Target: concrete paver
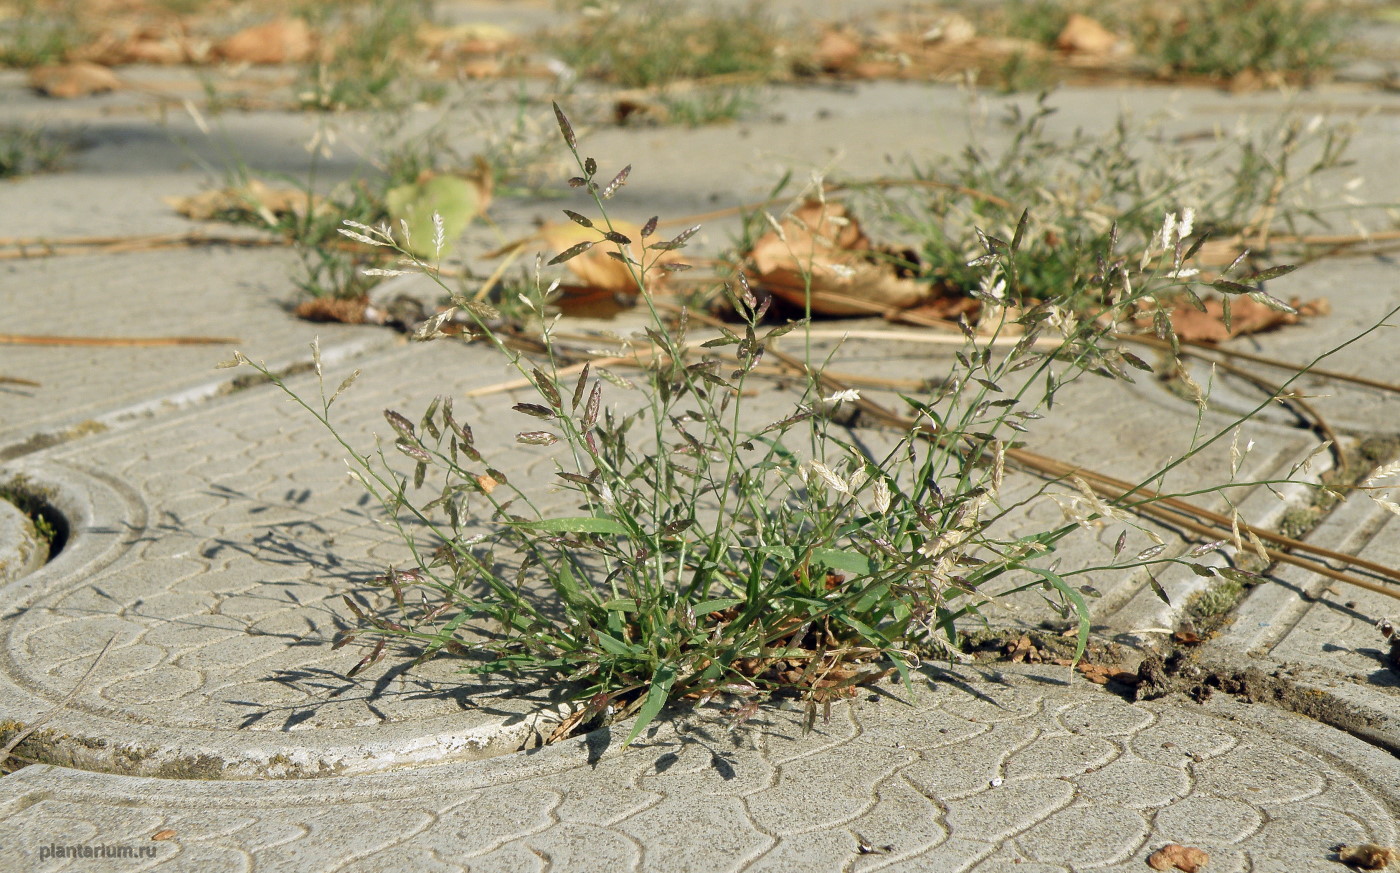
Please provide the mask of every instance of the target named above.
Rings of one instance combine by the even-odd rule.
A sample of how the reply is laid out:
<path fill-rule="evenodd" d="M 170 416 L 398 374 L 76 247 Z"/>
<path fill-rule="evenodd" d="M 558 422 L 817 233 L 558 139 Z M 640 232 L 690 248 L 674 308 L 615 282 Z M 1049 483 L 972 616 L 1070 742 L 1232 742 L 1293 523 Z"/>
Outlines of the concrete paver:
<path fill-rule="evenodd" d="M 1324 869 L 1336 843 L 1394 843 L 1400 795 L 1384 774 L 1394 759 L 1355 739 L 1297 716 L 1219 698 L 1204 707 L 1169 700 L 1135 705 L 1085 683 L 1064 684 L 1065 673 L 1014 667 L 1004 670 L 938 669 L 918 679 L 914 695 L 895 684 L 837 706 L 805 736 L 800 711 L 769 710 L 734 730 L 713 710 L 660 725 L 624 752 L 618 732 L 601 732 L 532 753 L 369 776 L 248 783 L 144 779 L 38 766 L 0 780 L 0 841 L 15 846 L 35 872 L 84 868 L 66 859 L 39 857 L 46 847 L 99 842 L 151 849 L 147 869 L 181 870 L 216 864 L 254 870 L 500 869 L 767 870 L 1140 870 L 1147 855 L 1171 841 L 1209 851 L 1211 871 L 1283 869 L 1306 857 L 1309 869 Z"/>

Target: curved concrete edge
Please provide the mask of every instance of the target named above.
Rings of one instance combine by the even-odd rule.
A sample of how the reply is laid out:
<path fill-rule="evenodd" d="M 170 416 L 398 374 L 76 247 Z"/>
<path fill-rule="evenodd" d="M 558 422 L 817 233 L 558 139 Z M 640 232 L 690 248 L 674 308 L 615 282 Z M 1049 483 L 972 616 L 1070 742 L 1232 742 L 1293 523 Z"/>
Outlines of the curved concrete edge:
<path fill-rule="evenodd" d="M 16 506 L 0 498 L 0 585 L 34 573 L 48 560 L 49 548 L 41 539 L 32 521 Z"/>
<path fill-rule="evenodd" d="M 1400 763 L 1396 758 L 1400 751 L 1388 751 L 1362 738 L 1339 736 L 1338 729 L 1308 716 L 1282 710 L 1264 703 L 1246 703 L 1227 695 L 1216 695 L 1201 705 L 1205 711 L 1233 720 L 1252 724 L 1266 734 L 1300 739 L 1318 753 L 1328 756 L 1332 763 L 1346 770 L 1360 783 L 1388 799 L 1396 816 L 1396 823 L 1400 821 Z M 1392 708 L 1390 715 L 1392 725 L 1400 722 Z"/>
<path fill-rule="evenodd" d="M 6 841 L 35 859 L 42 846 L 97 842 L 148 847 L 159 841 L 148 866 L 176 870 L 241 858 L 241 870 L 418 870 L 442 858 L 474 870 L 567 869 L 667 870 L 914 869 L 977 871 L 1095 869 L 1132 873 L 1168 841 L 1204 847 L 1221 870 L 1323 869 L 1340 841 L 1395 842 L 1400 801 L 1393 757 L 1306 718 L 1220 696 L 1200 705 L 1180 696 L 1134 705 L 1088 682 L 1064 683 L 1064 671 L 1015 665 L 997 669 L 957 667 L 928 670 L 935 687 L 854 700 L 804 734 L 802 708 L 774 708 L 733 733 L 715 710 L 663 719 L 624 751 L 625 723 L 547 748 L 475 763 L 453 763 L 380 774 L 260 783 L 163 780 L 32 766 L 0 781 L 0 816 Z"/>
<path fill-rule="evenodd" d="M 493 700 L 494 712 L 485 719 L 469 714 L 398 724 L 383 724 L 337 729 L 333 736 L 257 731 L 176 729 L 70 708 L 12 682 L 17 652 L 0 651 L 10 670 L 0 672 L 0 744 L 59 709 L 63 710 L 62 729 L 39 727 L 15 750 L 17 755 L 62 766 L 141 776 L 189 779 L 276 779 L 367 773 L 454 760 L 472 761 L 508 754 L 536 744 L 567 713 L 529 696 Z M 129 546 L 131 536 L 146 529 L 149 511 L 139 494 L 120 481 L 91 468 L 27 459 L 0 467 L 0 475 L 22 474 L 48 494 L 51 505 L 66 519 L 69 531 L 66 547 L 50 564 L 0 587 L 0 601 L 6 604 L 5 614 L 17 615 L 54 587 L 82 581 L 119 560 Z"/>
<path fill-rule="evenodd" d="M 466 726 L 452 716 L 400 724 L 337 729 L 331 738 L 321 731 L 307 744 L 295 733 L 190 730 L 108 720 L 86 713 L 65 713 L 63 731 L 38 728 L 21 742 L 15 755 L 56 766 L 126 776 L 179 780 L 274 780 L 370 775 L 407 767 L 496 758 L 539 745 L 561 716 L 557 710 L 541 709 Z M 0 710 L 8 717 L 0 723 L 0 743 L 44 717 L 48 711 L 35 711 L 32 699 L 17 698 L 10 689 L 0 689 Z"/>
<path fill-rule="evenodd" d="M 621 745 L 626 725 L 608 727 L 559 743 L 473 760 L 442 761 L 382 772 L 342 773 L 314 779 L 292 778 L 268 781 L 167 778 L 66 768 L 50 764 L 30 765 L 0 780 L 0 805 L 35 791 L 51 793 L 53 778 L 61 778 L 65 792 L 76 793 L 119 804 L 133 796 L 133 786 L 140 785 L 139 794 L 151 803 L 215 803 L 256 808 L 266 805 L 292 805 L 343 802 L 347 797 L 360 801 L 408 799 L 422 794 L 425 781 L 452 783 L 454 789 L 480 788 L 520 779 L 547 776 L 624 755 Z M 650 732 L 650 737 L 637 746 L 675 737 L 675 726 L 666 722 Z"/>
<path fill-rule="evenodd" d="M 67 540 L 61 553 L 33 574 L 0 588 L 0 597 L 9 610 L 23 609 L 29 605 L 35 595 L 62 581 L 89 575 L 111 564 L 128 546 L 127 537 L 147 524 L 148 510 L 138 493 L 122 482 L 99 471 L 60 463 L 25 459 L 0 466 L 0 476 L 23 475 L 35 488 L 43 490 L 49 503 L 64 519 L 68 528 Z"/>

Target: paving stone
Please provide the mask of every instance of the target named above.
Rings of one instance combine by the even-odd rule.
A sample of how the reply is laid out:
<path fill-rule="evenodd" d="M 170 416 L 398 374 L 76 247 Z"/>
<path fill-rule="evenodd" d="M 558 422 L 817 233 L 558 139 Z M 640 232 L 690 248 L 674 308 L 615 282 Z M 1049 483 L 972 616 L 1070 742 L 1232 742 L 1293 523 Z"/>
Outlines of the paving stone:
<path fill-rule="evenodd" d="M 606 731 L 531 753 L 372 775 L 301 780 L 203 782 L 149 779 L 34 765 L 0 781 L 0 838 L 26 858 L 27 870 L 61 870 L 76 866 L 37 858 L 40 847 L 90 842 L 143 847 L 158 830 L 173 829 L 176 835 L 156 845 L 155 870 L 234 860 L 249 869 L 421 869 L 420 864 L 490 869 L 534 869 L 563 858 L 600 859 L 632 869 L 878 869 L 884 866 L 961 870 L 1139 868 L 1147 854 L 1169 841 L 1201 846 L 1226 869 L 1266 869 L 1282 863 L 1322 868 L 1337 840 L 1394 842 L 1399 801 L 1392 758 L 1369 745 L 1301 717 L 1218 698 L 1205 707 L 1177 699 L 1131 704 L 1087 683 L 1062 684 L 1063 671 L 956 669 L 957 684 L 919 681 L 914 696 L 892 685 L 898 704 L 882 696 L 837 706 L 860 731 L 833 746 L 829 734 L 800 735 L 801 712 L 773 711 L 729 734 L 716 714 L 701 713 L 661 726 L 626 750 Z M 1030 718 L 1048 724 L 1087 707 L 1122 711 L 1135 717 L 1080 725 L 1080 735 L 1114 745 L 1118 761 L 1133 761 L 1132 749 L 1172 723 L 1230 739 L 1236 752 L 1197 762 L 1186 755 L 1162 765 L 1184 789 L 1173 797 L 1142 794 L 1131 807 L 1092 794 L 1101 769 L 1065 775 L 1054 769 L 987 781 L 961 801 L 912 776 L 922 767 L 998 773 L 1006 749 L 965 743 L 933 749 L 920 730 L 903 719 L 907 705 L 932 715 L 961 700 L 983 713 L 979 699 L 1010 690 L 1040 702 Z M 712 761 L 715 740 L 729 735 L 749 751 L 732 759 L 730 776 L 700 783 L 666 778 L 673 770 Z M 828 791 L 824 801 L 793 799 L 784 820 L 774 800 L 814 776 Z M 887 718 L 896 718 L 911 741 L 905 749 L 865 742 Z M 1056 747 L 1033 738 L 1025 747 L 1054 768 Z M 777 740 L 788 763 L 780 763 L 768 747 Z"/>

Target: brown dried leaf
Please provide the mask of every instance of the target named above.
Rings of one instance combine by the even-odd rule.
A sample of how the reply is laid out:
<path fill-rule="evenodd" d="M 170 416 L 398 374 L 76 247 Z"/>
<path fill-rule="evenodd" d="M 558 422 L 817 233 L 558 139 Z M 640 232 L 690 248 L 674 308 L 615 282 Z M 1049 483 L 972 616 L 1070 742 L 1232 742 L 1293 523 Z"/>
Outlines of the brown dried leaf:
<path fill-rule="evenodd" d="M 164 201 L 182 215 L 197 221 L 205 221 L 234 216 L 259 216 L 270 225 L 275 224 L 278 216 L 289 215 L 303 218 L 310 207 L 319 213 L 328 208 L 323 199 L 294 188 L 274 188 L 256 179 L 243 186 L 211 190 L 189 197 L 167 197 Z"/>
<path fill-rule="evenodd" d="M 928 298 L 928 286 L 900 276 L 891 265 L 872 260 L 873 247 L 855 219 L 839 203 L 808 201 L 780 223 L 781 231 L 771 230 L 758 239 L 747 256 L 762 287 L 796 306 L 805 306 L 810 279 L 811 308 L 814 313 L 837 316 L 865 315 L 913 307 Z"/>
<path fill-rule="evenodd" d="M 1343 863 L 1356 869 L 1372 871 L 1385 869 L 1400 859 L 1400 854 L 1395 849 L 1372 843 L 1366 843 L 1353 846 L 1343 845 L 1337 849 L 1338 859 Z"/>
<path fill-rule="evenodd" d="M 1223 320 L 1223 305 L 1219 299 L 1205 300 L 1206 312 L 1201 312 L 1188 304 L 1178 305 L 1171 314 L 1172 325 L 1180 339 L 1201 342 L 1219 342 L 1238 336 L 1263 332 L 1300 322 L 1302 318 L 1330 314 L 1330 303 L 1325 297 L 1302 303 L 1295 297 L 1290 303 L 1298 312 L 1298 316 L 1278 311 L 1245 296 L 1231 299 L 1231 324 L 1227 330 Z"/>
<path fill-rule="evenodd" d="M 297 317 L 314 322 L 336 322 L 350 324 L 359 324 L 368 322 L 367 313 L 369 302 L 367 297 L 360 297 L 349 299 L 326 297 L 311 298 L 297 305 L 294 312 Z"/>
<path fill-rule="evenodd" d="M 1209 854 L 1198 848 L 1169 843 L 1151 855 L 1147 860 L 1148 866 L 1157 871 L 1179 870 L 1185 873 L 1196 873 L 1209 862 Z"/>
<path fill-rule="evenodd" d="M 976 27 L 968 18 L 956 13 L 947 13 L 940 16 L 933 26 L 925 31 L 921 36 L 921 41 L 925 44 L 930 44 L 945 48 L 963 45 L 972 42 L 977 36 Z"/>
<path fill-rule="evenodd" d="M 1136 685 L 1138 681 L 1138 675 L 1134 672 L 1123 670 L 1114 666 L 1081 662 L 1075 667 L 1091 684 L 1104 685 L 1112 681 L 1127 685 Z"/>
<path fill-rule="evenodd" d="M 1068 53 L 1094 55 L 1103 55 L 1121 53 L 1126 44 L 1123 40 L 1096 20 L 1079 13 L 1074 13 L 1069 16 L 1065 26 L 1057 37 L 1055 43 L 1055 48 Z"/>
<path fill-rule="evenodd" d="M 107 66 L 130 64 L 170 65 L 202 62 L 208 57 L 209 45 L 207 41 L 193 39 L 179 19 L 135 27 L 119 27 L 106 29 L 90 43 L 72 52 L 67 58 L 71 61 L 86 61 Z"/>
<path fill-rule="evenodd" d="M 307 60 L 314 50 L 314 39 L 310 26 L 303 18 L 279 18 L 265 24 L 247 28 L 219 42 L 214 49 L 214 54 L 226 61 L 259 65 L 293 64 Z"/>
<path fill-rule="evenodd" d="M 627 265 L 609 255 L 618 253 L 618 246 L 610 242 L 600 242 L 599 230 L 584 227 L 572 222 L 548 223 L 538 231 L 549 252 L 562 252 L 586 242 L 599 243 L 564 262 L 573 279 L 561 285 L 565 298 L 594 299 L 615 295 L 636 296 L 639 290 Z M 628 222 L 613 221 L 612 228 L 635 242 L 621 247 L 635 260 L 642 260 L 643 251 L 640 242 L 640 228 Z M 652 253 L 648 253 L 647 292 L 652 292 L 665 280 L 666 272 L 650 270 Z M 675 253 L 665 251 L 658 259 L 659 263 L 672 263 L 679 259 Z"/>
<path fill-rule="evenodd" d="M 849 72 L 861 55 L 862 47 L 859 41 L 851 34 L 839 29 L 830 29 L 823 34 L 814 52 L 813 59 L 816 66 L 824 72 L 831 73 Z"/>
<path fill-rule="evenodd" d="M 113 71 L 104 66 L 88 62 L 78 62 L 69 64 L 34 67 L 29 76 L 29 86 L 46 96 L 62 99 L 69 99 L 122 89 L 123 84 Z"/>
<path fill-rule="evenodd" d="M 415 36 L 418 43 L 428 50 L 429 56 L 440 61 L 500 53 L 517 47 L 521 41 L 517 35 L 502 27 L 484 22 L 465 22 L 446 26 L 423 24 L 417 29 Z"/>

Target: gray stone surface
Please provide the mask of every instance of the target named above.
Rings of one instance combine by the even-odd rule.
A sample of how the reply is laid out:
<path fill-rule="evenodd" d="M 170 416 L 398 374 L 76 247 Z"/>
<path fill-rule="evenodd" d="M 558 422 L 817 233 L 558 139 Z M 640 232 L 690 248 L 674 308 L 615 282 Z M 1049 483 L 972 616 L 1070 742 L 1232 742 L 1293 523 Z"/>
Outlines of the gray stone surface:
<path fill-rule="evenodd" d="M 382 601 L 370 578 L 411 556 L 342 467 L 343 448 L 269 385 L 229 391 L 245 370 L 213 371 L 231 347 L 87 348 L 0 346 L 0 374 L 41 381 L 40 389 L 0 385 L 0 475 L 20 472 L 49 487 L 73 534 L 56 561 L 0 587 L 0 731 L 42 723 L 17 754 L 46 761 L 0 779 L 0 870 L 84 870 L 130 862 L 56 858 L 57 846 L 145 849 L 135 869 L 477 870 L 1143 870 L 1149 853 L 1169 841 L 1206 848 L 1214 871 L 1335 870 L 1337 843 L 1400 841 L 1398 675 L 1374 622 L 1399 613 L 1392 599 L 1283 567 L 1196 656 L 1208 679 L 1255 672 L 1293 714 L 1219 693 L 1131 703 L 1068 672 L 1019 665 L 925 668 L 913 694 L 889 684 L 837 704 L 804 735 L 801 709 L 770 707 L 739 727 L 717 707 L 669 715 L 624 751 L 626 724 L 526 753 L 560 716 L 560 690 L 463 677 L 452 660 L 344 677 L 366 649 L 329 647 L 349 619 L 340 597 Z M 510 479 L 562 510 L 566 495 L 549 492 L 552 453 L 515 445 L 511 394 L 470 403 L 464 393 L 514 376 L 488 349 L 456 343 L 405 345 L 384 329 L 303 324 L 288 317 L 290 252 L 223 248 L 6 260 L 0 268 L 4 333 L 238 336 L 241 350 L 279 369 L 307 361 L 306 344 L 319 334 L 331 385 L 355 367 L 365 374 L 335 408 L 350 444 L 370 448 L 387 406 L 415 417 L 434 394 L 449 392 Z M 731 127 L 585 130 L 585 152 L 637 170 L 618 204 L 627 218 L 668 217 L 759 199 L 782 173 L 869 176 L 890 161 L 930 161 L 965 145 L 964 93 L 942 85 L 861 83 L 854 86 L 772 89 L 763 111 Z M 185 115 L 131 92 L 55 105 L 2 73 L 0 120 L 44 120 L 91 137 L 69 172 L 8 183 L 0 193 L 0 237 L 182 232 L 190 227 L 158 199 L 219 182 L 225 146 L 262 172 L 304 172 L 306 143 L 323 119 L 275 112 L 224 115 L 207 141 Z M 1162 117 L 1166 135 L 1189 137 L 1215 127 L 1269 128 L 1290 110 L 1356 120 L 1359 187 L 1345 173 L 1299 195 L 1330 209 L 1352 196 L 1394 201 L 1395 95 L 1340 86 L 1297 96 L 1126 88 L 1061 90 L 1051 131 L 1106 130 L 1120 109 Z M 1092 378 L 1065 391 L 1028 437 L 1034 450 L 1134 481 L 1192 448 L 1196 409 L 1152 379 L 1127 387 Z M 1335 314 L 1236 345 L 1302 363 L 1375 323 L 1395 304 L 1395 265 L 1384 257 L 1333 259 L 1270 284 L 1276 296 L 1330 296 Z M 1094 638 L 1167 649 L 1190 598 L 1212 583 L 1174 564 L 1158 576 L 1172 603 L 1158 601 L 1142 574 L 1103 569 L 1076 580 L 1094 586 Z M 949 349 L 876 336 L 849 339 L 832 366 L 882 375 L 936 375 L 949 365 Z M 1394 434 L 1393 395 L 1306 378 L 1299 383 L 1333 425 L 1349 435 Z M 1317 438 L 1280 415 L 1244 426 L 1242 480 L 1278 478 L 1315 449 Z M 1359 497 L 1341 506 L 1310 539 L 1394 566 L 1394 517 Z M 556 217 L 562 201 L 511 197 L 492 208 L 498 231 L 473 230 L 464 247 L 474 253 L 528 232 L 533 217 Z M 1031 591 L 989 605 L 987 621 L 1007 631 L 1063 627 L 1062 615 Z M 1394 343 L 1385 329 L 1333 355 L 1324 366 L 1381 379 L 1395 369 Z M 343 147 L 321 170 L 327 180 L 350 178 L 378 135 L 366 117 L 332 118 Z M 1065 544 L 1061 568 L 1106 563 L 1125 528 L 1134 554 L 1148 535 L 1114 523 Z M 1190 494 L 1229 471 L 1228 435 L 1172 474 L 1165 489 Z M 1223 378 L 1199 434 L 1226 433 L 1258 397 Z M 1243 519 L 1270 526 L 1302 491 L 1232 490 Z M 461 4 L 460 20 L 506 15 L 524 27 L 549 19 L 549 4 Z M 1043 497 L 1013 511 L 1006 528 L 1025 532 L 1060 523 L 1060 508 Z M 186 72 L 144 69 L 130 75 L 172 94 L 198 92 Z M 778 418 L 798 397 L 766 384 L 752 400 L 755 415 Z M 464 113 L 450 118 L 468 154 L 486 133 Z M 713 221 L 696 244 L 713 253 L 737 224 Z M 1157 523 L 1143 523 L 1179 556 L 1194 540 Z M 400 122 L 408 133 L 434 124 L 437 111 L 415 107 Z M 1041 485 L 1013 473 L 1004 495 L 1008 505 Z M 880 445 L 890 434 L 859 427 L 843 436 Z M 586 89 L 574 95 L 581 120 L 600 105 Z M 989 118 L 1028 98 L 988 98 Z M 512 110 L 500 94 L 481 101 L 487 114 Z M 288 379 L 305 396 L 316 384 L 305 372 Z"/>
<path fill-rule="evenodd" d="M 1211 853 L 1210 870 L 1328 869 L 1337 842 L 1394 842 L 1400 805 L 1390 757 L 1340 732 L 1262 707 L 1219 700 L 1204 708 L 1175 701 L 1135 705 L 1080 682 L 1067 686 L 1060 671 L 957 669 L 918 677 L 914 695 L 895 684 L 836 707 L 805 736 L 800 711 L 768 710 L 734 730 L 714 708 L 651 730 L 624 752 L 619 733 L 602 732 L 533 753 L 370 776 L 251 783 L 142 779 L 39 766 L 0 780 L 0 841 L 32 871 L 84 869 L 83 864 L 39 857 L 45 847 L 100 843 L 151 850 L 147 868 L 181 870 L 214 864 L 250 870 L 547 870 L 1007 870 L 1142 870 L 1146 856 L 1169 841 L 1199 847 Z"/>
<path fill-rule="evenodd" d="M 27 723 L 56 705 L 87 670 L 109 638 L 116 640 L 102 665 L 51 727 L 59 756 L 78 765 L 137 774 L 170 775 L 195 766 L 205 776 L 227 777 L 372 771 L 424 760 L 499 754 L 533 741 L 547 694 L 461 680 L 451 658 L 406 673 L 380 669 L 349 681 L 338 677 L 363 654 L 358 645 L 335 653 L 328 645 L 346 624 L 342 595 L 379 605 L 384 596 L 367 582 L 391 565 L 411 563 L 408 549 L 382 526 L 380 512 L 344 472 L 342 446 L 301 408 L 264 386 L 62 447 L 11 466 L 33 480 L 86 496 L 90 518 L 74 512 L 74 554 L 20 582 L 7 599 L 24 610 L 0 629 L 8 654 L 0 695 L 12 717 Z M 1107 380 L 1095 379 L 1065 392 L 1056 415 L 1031 432 L 1045 452 L 1129 478 L 1147 473 L 1154 452 L 1174 443 L 1178 453 L 1189 446 L 1193 422 Z M 380 411 L 395 407 L 414 419 L 435 393 L 465 394 L 511 375 L 493 350 L 453 342 L 408 346 L 355 359 L 365 373 L 334 409 L 348 443 L 369 448 L 376 432 L 387 433 Z M 458 405 L 458 414 L 475 426 L 487 457 L 547 509 L 553 451 L 516 446 L 511 437 L 523 421 L 500 396 Z M 1101 573 L 1087 578 L 1106 595 L 1093 605 L 1102 631 L 1137 630 L 1117 624 L 1112 610 L 1146 590 L 1143 574 Z M 1034 591 L 999 599 L 986 616 L 995 623 L 1026 627 L 1063 619 Z M 1309 448 L 1306 442 L 1261 433 L 1248 475 L 1275 476 Z M 1064 570 L 1106 561 L 1118 528 L 1071 539 L 1061 549 Z M 850 342 L 832 365 L 853 370 L 874 345 L 885 362 L 930 360 L 924 347 Z M 1154 628 L 1173 627 L 1189 594 L 1205 583 L 1187 572 L 1162 577 L 1175 599 L 1145 619 Z M 1008 536 L 1061 523 L 1059 506 L 1043 497 L 1008 518 Z M 1101 445 L 1075 439 L 1081 428 L 1118 431 L 1134 452 L 1122 452 L 1105 468 Z M 770 387 L 753 399 L 757 421 L 788 415 L 798 397 Z M 289 382 L 303 396 L 315 398 L 316 378 L 308 373 Z M 1008 506 L 1038 486 L 1027 477 L 1008 488 Z M 1222 462 L 1216 451 L 1195 475 L 1208 474 Z M 1190 545 L 1159 526 L 1178 553 Z M 326 380 L 337 384 L 348 362 L 330 370 Z M 1187 476 L 1186 491 L 1209 481 Z M 1028 581 L 1010 578 L 998 591 Z"/>

